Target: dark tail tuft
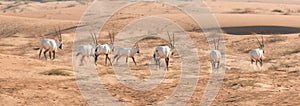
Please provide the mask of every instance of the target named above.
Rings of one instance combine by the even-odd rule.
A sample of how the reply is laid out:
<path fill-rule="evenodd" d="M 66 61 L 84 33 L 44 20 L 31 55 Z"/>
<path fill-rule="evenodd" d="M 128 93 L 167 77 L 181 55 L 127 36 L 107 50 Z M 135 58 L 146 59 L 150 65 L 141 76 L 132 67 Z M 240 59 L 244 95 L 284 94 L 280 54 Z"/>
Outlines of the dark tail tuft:
<path fill-rule="evenodd" d="M 33 50 L 39 50 L 41 48 L 33 48 Z"/>

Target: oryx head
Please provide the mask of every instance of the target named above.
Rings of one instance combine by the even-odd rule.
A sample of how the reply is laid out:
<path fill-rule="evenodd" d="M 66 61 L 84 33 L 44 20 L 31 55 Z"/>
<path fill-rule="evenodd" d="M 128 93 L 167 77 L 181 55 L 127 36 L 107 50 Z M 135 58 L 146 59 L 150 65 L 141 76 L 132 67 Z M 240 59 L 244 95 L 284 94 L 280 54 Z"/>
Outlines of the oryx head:
<path fill-rule="evenodd" d="M 115 47 L 114 46 L 115 37 L 115 33 L 113 32 L 109 32 L 110 41 L 111 43 L 110 42 L 109 46 L 112 52 L 114 52 Z"/>
<path fill-rule="evenodd" d="M 169 38 L 169 42 L 171 46 L 170 49 L 171 49 L 170 53 L 171 51 L 171 55 L 174 55 L 175 47 L 175 34 L 173 33 L 171 38 L 171 36 L 168 31 L 167 33 Z"/>
<path fill-rule="evenodd" d="M 264 40 L 262 36 L 261 39 L 262 37 L 262 41 L 261 43 L 257 37 L 256 38 L 257 40 L 259 45 L 259 49 L 263 50 L 263 54 L 264 52 Z"/>
<path fill-rule="evenodd" d="M 219 45 L 221 37 L 221 34 L 218 38 L 213 40 L 214 44 L 214 46 L 215 48 L 213 49 L 218 50 L 219 50 Z"/>
<path fill-rule="evenodd" d="M 138 43 L 135 43 L 134 48 L 136 51 L 136 53 L 140 54 L 139 46 Z"/>
<path fill-rule="evenodd" d="M 58 37 L 58 46 L 60 49 L 64 49 L 63 48 L 62 36 L 60 27 L 59 26 L 59 31 L 57 31 L 56 27 L 55 30 L 56 34 Z"/>

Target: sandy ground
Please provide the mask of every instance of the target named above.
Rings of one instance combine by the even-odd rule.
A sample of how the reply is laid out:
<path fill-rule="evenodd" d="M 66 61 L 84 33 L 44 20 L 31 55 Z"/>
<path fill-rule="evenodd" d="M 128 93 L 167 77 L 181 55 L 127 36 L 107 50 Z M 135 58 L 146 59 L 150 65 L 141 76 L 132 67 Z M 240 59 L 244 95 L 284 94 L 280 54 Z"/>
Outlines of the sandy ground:
<path fill-rule="evenodd" d="M 295 106 L 300 104 L 299 100 L 300 96 L 299 92 L 300 88 L 300 41 L 300 6 L 296 4 L 284 4 L 260 2 L 237 2 L 230 0 L 217 0 L 215 1 L 206 1 L 222 27 L 226 44 L 226 74 L 221 89 L 212 104 L 217 106 L 224 105 L 290 105 Z M 89 4 L 83 4 L 76 2 L 57 2 L 43 3 L 7 2 L 1 1 L 0 10 L 0 87 L 0 105 L 87 105 L 76 84 L 72 70 L 72 47 L 76 25 Z M 171 59 L 170 70 L 166 75 L 165 81 L 157 88 L 150 92 L 144 92 L 133 90 L 119 83 L 113 73 L 111 67 L 104 65 L 104 56 L 100 56 L 97 68 L 100 76 L 109 92 L 120 101 L 133 105 L 151 105 L 167 98 L 169 94 L 173 92 L 180 75 L 180 57 L 176 55 Z M 169 18 L 176 21 L 186 30 L 191 30 L 196 27 L 192 20 L 188 19 L 178 10 L 169 6 L 164 6 L 158 3 L 143 4 L 141 3 L 118 12 L 122 15 L 117 15 L 111 18 L 110 23 L 119 23 L 116 28 L 120 28 L 133 20 L 142 16 L 155 15 Z M 201 61 L 201 73 L 196 90 L 191 99 L 187 105 L 199 105 L 210 74 L 210 65 L 208 55 L 210 48 L 203 33 L 198 31 L 190 31 L 189 33 L 199 52 L 199 59 L 208 61 Z M 142 55 L 135 58 L 138 64 L 135 67 L 129 59 L 131 69 L 133 69 L 132 74 L 141 79 L 149 78 L 150 72 L 147 66 L 151 61 L 153 50 L 156 45 L 166 44 L 165 41 L 158 39 L 141 40 L 139 43 L 141 47 Z M 38 59 L 38 51 L 32 49 L 39 46 L 39 43 L 42 38 L 54 38 L 53 31 L 55 26 L 60 26 L 63 30 L 64 50 L 58 50 L 56 61 Z M 257 42 L 252 33 L 256 33 L 260 36 L 264 36 L 265 40 L 265 48 L 264 65 L 262 70 L 258 70 L 251 66 L 248 55 L 248 51 L 257 47 Z M 106 37 L 98 39 L 103 43 L 108 41 Z M 169 10 L 167 14 L 159 10 L 163 8 Z M 58 75 L 50 75 L 49 72 L 59 72 Z M 130 14 L 135 12 L 141 15 Z M 184 17 L 186 20 L 180 22 Z M 123 14 L 127 17 L 132 18 L 124 18 Z M 109 25 L 106 29 L 110 29 Z"/>

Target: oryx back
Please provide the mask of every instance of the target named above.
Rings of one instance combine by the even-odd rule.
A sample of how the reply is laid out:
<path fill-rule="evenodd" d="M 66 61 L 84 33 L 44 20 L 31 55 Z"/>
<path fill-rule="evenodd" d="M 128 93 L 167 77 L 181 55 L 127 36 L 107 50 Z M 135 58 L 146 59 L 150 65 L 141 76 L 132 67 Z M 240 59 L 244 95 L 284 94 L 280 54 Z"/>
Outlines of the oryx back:
<path fill-rule="evenodd" d="M 263 51 L 260 49 L 253 49 L 255 50 L 251 50 L 249 53 L 251 58 L 254 59 L 258 59 L 262 57 L 263 55 Z"/>
<path fill-rule="evenodd" d="M 169 57 L 171 53 L 171 50 L 169 46 L 157 46 L 155 50 L 155 53 L 157 57 L 164 58 Z"/>
<path fill-rule="evenodd" d="M 56 41 L 52 39 L 43 39 L 41 42 L 42 49 L 43 48 L 46 50 L 52 51 L 56 51 L 58 47 Z"/>
<path fill-rule="evenodd" d="M 216 50 L 212 50 L 210 54 L 210 58 L 214 61 L 220 61 L 221 55 L 220 51 Z"/>
<path fill-rule="evenodd" d="M 78 53 L 79 53 L 85 56 L 93 56 L 95 53 L 95 47 L 91 45 L 81 45 L 78 49 Z"/>

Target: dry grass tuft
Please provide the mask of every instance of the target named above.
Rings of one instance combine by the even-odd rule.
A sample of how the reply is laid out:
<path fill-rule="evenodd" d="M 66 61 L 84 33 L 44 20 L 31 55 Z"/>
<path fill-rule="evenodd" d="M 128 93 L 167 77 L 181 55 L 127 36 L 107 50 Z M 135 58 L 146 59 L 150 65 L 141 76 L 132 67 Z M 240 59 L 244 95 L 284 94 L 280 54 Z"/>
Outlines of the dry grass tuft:
<path fill-rule="evenodd" d="M 275 36 L 270 37 L 268 41 L 270 43 L 278 42 L 285 41 L 289 38 L 285 36 L 279 36 L 275 35 Z"/>
<path fill-rule="evenodd" d="M 44 75 L 49 75 L 62 76 L 71 76 L 72 75 L 71 71 L 70 73 L 68 69 L 52 69 L 52 70 L 40 73 Z"/>
<path fill-rule="evenodd" d="M 284 11 L 279 9 L 276 9 L 272 10 L 272 12 L 283 13 Z"/>
<path fill-rule="evenodd" d="M 0 47 L 3 46 L 10 47 L 15 45 L 11 44 L 2 43 L 1 45 L 0 43 Z"/>
<path fill-rule="evenodd" d="M 299 47 L 295 49 L 290 53 L 293 54 L 300 53 L 300 48 Z"/>
<path fill-rule="evenodd" d="M 229 85 L 232 87 L 238 86 L 243 87 L 247 87 L 248 86 L 252 87 L 257 86 L 254 84 L 258 83 L 258 81 L 252 80 L 242 80 L 240 81 L 234 82 L 231 84 Z"/>

